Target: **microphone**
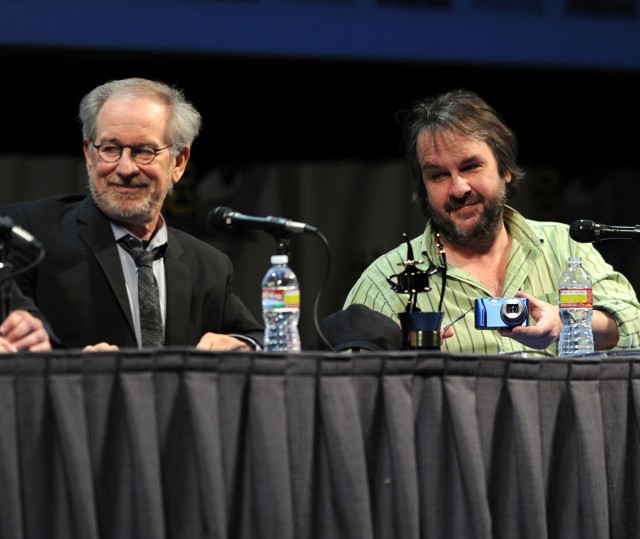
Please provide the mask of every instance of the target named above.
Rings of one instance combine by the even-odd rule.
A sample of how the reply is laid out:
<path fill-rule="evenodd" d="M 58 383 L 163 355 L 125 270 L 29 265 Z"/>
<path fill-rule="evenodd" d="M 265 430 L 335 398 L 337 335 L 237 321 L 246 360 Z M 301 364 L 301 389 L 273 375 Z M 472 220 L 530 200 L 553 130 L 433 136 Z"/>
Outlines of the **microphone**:
<path fill-rule="evenodd" d="M 281 233 L 285 232 L 318 234 L 318 230 L 316 227 L 303 223 L 279 217 L 257 217 L 245 215 L 234 211 L 226 207 L 220 206 L 213 209 L 208 216 L 208 222 L 214 227 L 220 230 L 231 230 L 237 228 L 252 228 L 272 232 Z"/>
<path fill-rule="evenodd" d="M 589 220 L 579 220 L 571 223 L 569 232 L 572 239 L 578 242 L 585 243 L 599 241 L 607 239 L 631 239 L 640 240 L 640 224 L 633 227 L 629 226 L 611 226 L 602 224 Z"/>
<path fill-rule="evenodd" d="M 0 215 L 0 229 L 9 239 L 15 239 L 24 244 L 33 246 L 41 250 L 42 246 L 40 243 L 34 236 L 24 229 L 19 226 L 14 224 L 11 218 L 7 216 Z"/>

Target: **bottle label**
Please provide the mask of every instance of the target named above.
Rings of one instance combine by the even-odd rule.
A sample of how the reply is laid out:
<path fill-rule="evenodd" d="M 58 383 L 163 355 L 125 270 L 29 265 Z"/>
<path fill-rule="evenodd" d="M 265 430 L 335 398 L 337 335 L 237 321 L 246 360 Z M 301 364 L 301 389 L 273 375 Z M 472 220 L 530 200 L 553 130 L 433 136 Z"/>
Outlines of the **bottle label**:
<path fill-rule="evenodd" d="M 592 308 L 593 304 L 592 295 L 592 288 L 586 288 L 580 289 L 578 288 L 573 288 L 569 289 L 559 289 L 559 305 L 561 309 L 574 308 Z"/>
<path fill-rule="evenodd" d="M 262 309 L 296 309 L 300 308 L 300 293 L 299 289 L 262 289 Z"/>

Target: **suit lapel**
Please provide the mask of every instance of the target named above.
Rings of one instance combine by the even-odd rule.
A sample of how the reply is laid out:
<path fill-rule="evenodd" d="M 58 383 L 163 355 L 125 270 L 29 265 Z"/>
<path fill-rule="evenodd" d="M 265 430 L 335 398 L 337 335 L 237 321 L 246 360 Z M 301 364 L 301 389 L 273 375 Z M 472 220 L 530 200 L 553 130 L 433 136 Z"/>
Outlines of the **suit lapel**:
<path fill-rule="evenodd" d="M 178 239 L 169 227 L 168 232 L 168 246 L 165 256 L 166 289 L 167 303 L 166 335 L 165 339 L 167 346 L 177 342 L 182 343 L 188 342 L 189 333 L 192 287 L 191 273 L 188 267 L 182 260 L 183 252 L 182 247 Z"/>
<path fill-rule="evenodd" d="M 95 257 L 104 274 L 105 278 L 114 294 L 134 336 L 135 332 L 122 268 L 118 250 L 108 218 L 93 204 L 89 196 L 79 205 L 77 220 L 79 228 L 78 235 Z"/>

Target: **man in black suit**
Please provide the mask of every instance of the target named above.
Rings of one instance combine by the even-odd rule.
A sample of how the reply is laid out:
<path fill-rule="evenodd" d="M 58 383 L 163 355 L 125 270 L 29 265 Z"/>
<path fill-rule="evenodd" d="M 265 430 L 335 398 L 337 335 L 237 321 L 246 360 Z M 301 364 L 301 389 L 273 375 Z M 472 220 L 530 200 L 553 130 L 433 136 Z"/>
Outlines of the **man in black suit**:
<path fill-rule="evenodd" d="M 37 237 L 48 253 L 41 264 L 16 278 L 21 290 L 32 298 L 51 324 L 64 347 L 104 350 L 122 347 L 142 347 L 136 263 L 119 240 L 130 235 L 147 250 L 158 248 L 160 253 L 153 263 L 153 271 L 158 284 L 165 339 L 161 346 L 193 346 L 205 350 L 249 349 L 261 343 L 263 329 L 232 289 L 233 267 L 228 257 L 212 246 L 168 225 L 161 213 L 165 198 L 182 176 L 190 156 L 191 146 L 200 129 L 201 116 L 180 91 L 160 82 L 143 79 L 125 79 L 105 83 L 87 94 L 80 103 L 84 155 L 89 177 L 90 196 L 63 196 L 9 205 L 1 211 Z M 31 253 L 15 249 L 16 264 L 25 262 Z"/>

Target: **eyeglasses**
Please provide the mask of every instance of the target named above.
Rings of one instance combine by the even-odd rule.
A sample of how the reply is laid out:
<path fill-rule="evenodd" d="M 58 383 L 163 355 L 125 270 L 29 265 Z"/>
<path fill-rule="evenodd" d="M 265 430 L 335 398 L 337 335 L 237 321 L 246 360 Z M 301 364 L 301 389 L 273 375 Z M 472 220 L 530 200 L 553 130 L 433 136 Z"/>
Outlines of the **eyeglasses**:
<path fill-rule="evenodd" d="M 111 143 L 99 144 L 101 145 L 92 144 L 97 151 L 101 160 L 108 163 L 114 163 L 120 160 L 124 148 L 131 148 L 131 158 L 138 164 L 145 165 L 153 162 L 158 153 L 172 146 L 170 145 L 158 149 L 144 145 L 139 146 L 121 145 Z"/>

